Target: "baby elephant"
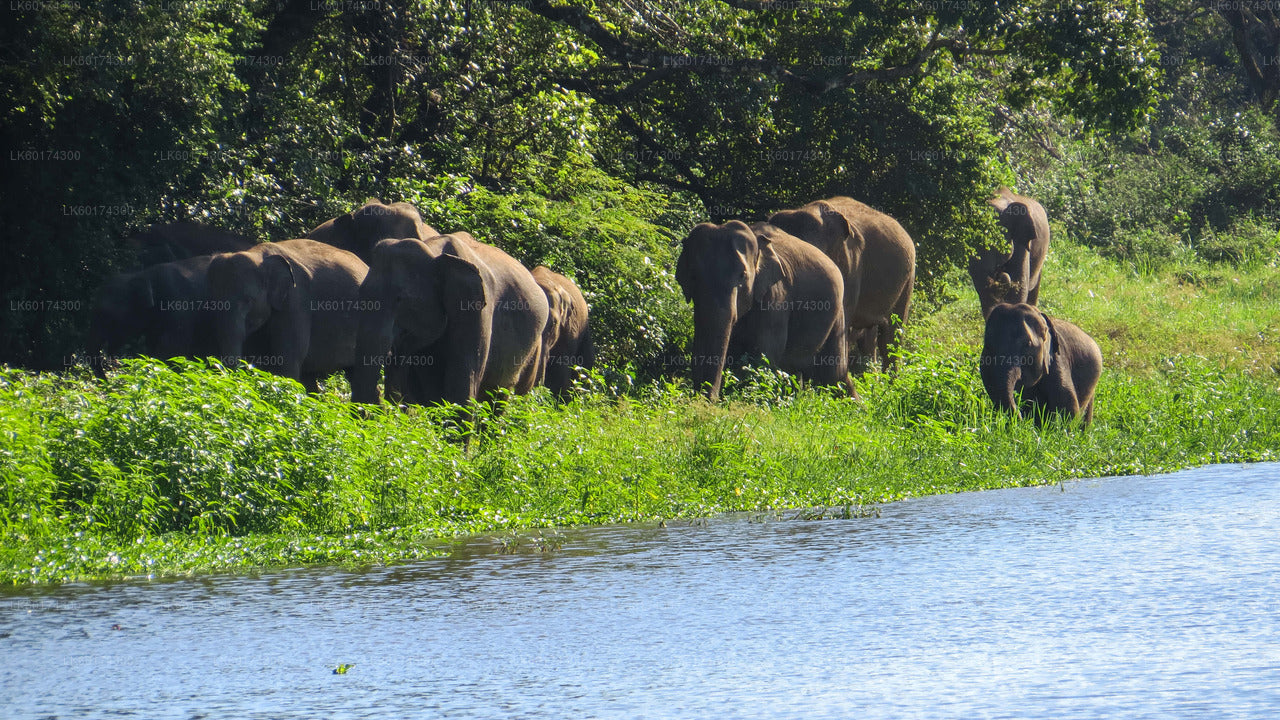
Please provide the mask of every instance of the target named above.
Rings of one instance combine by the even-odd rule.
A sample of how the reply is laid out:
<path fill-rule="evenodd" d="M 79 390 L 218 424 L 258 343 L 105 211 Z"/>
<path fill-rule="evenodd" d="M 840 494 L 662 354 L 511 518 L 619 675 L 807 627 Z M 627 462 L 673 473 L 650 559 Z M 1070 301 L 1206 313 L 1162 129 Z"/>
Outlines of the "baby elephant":
<path fill-rule="evenodd" d="M 1086 424 L 1092 419 L 1094 392 L 1101 373 L 1102 355 L 1097 343 L 1080 328 L 1066 321 L 1049 317 L 1030 304 L 1001 303 L 994 306 L 987 319 L 980 368 L 980 374 L 986 391 L 996 406 L 1020 418 L 1032 411 L 1038 427 L 1051 411 L 1082 418 Z M 1021 405 L 1016 401 L 1015 392 L 1022 390 Z"/>

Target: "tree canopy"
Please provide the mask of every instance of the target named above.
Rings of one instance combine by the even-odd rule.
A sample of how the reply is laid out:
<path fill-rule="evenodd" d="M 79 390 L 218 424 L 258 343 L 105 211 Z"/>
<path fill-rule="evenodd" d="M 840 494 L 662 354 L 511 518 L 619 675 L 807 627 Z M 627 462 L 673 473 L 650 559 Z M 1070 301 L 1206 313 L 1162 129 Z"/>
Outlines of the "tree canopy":
<path fill-rule="evenodd" d="M 293 237 L 373 196 L 416 203 L 441 231 L 468 230 L 532 265 L 543 261 L 575 275 L 606 321 L 605 357 L 619 361 L 653 357 L 684 342 L 688 315 L 671 278 L 672 245 L 698 220 L 761 219 L 774 210 L 837 194 L 854 196 L 897 217 L 917 241 L 924 286 L 995 234 L 983 201 L 997 185 L 1018 183 L 1007 130 L 1019 121 L 1047 117 L 1085 132 L 1121 136 L 1144 131 L 1167 93 L 1162 55 L 1181 41 L 1180 28 L 1211 22 L 1237 29 L 1235 46 L 1263 53 L 1273 16 L 1205 10 L 1209 3 L 1071 0 L 993 2 L 781 0 L 430 0 L 187 2 L 20 2 L 4 29 L 0 134 L 9 154 L 0 200 L 7 250 L 0 315 L 0 361 L 54 368 L 66 363 L 87 320 L 91 289 L 126 262 L 124 237 L 152 222 L 192 219 L 270 240 Z M 1277 91 L 1245 61 L 1236 68 L 1262 108 L 1273 111 Z"/>

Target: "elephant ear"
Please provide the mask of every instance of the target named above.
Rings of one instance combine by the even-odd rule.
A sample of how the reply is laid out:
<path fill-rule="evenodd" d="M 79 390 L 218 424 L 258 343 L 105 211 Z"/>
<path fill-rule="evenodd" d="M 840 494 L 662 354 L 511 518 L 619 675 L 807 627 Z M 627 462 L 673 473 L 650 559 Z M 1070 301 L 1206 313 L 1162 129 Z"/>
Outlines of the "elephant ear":
<path fill-rule="evenodd" d="M 690 265 L 692 261 L 689 259 L 690 251 L 687 241 L 677 259 L 675 273 L 675 277 L 681 289 L 686 302 L 693 302 L 691 269 Z"/>
<path fill-rule="evenodd" d="M 294 287 L 296 283 L 292 266 L 288 259 L 279 254 L 268 254 L 263 261 L 263 271 L 265 276 L 268 300 L 273 310 L 282 310 L 287 306 Z"/>
<path fill-rule="evenodd" d="M 126 286 L 126 296 L 130 307 L 141 309 L 153 309 L 156 305 L 154 287 L 151 279 L 145 272 L 141 272 L 129 280 Z"/>
<path fill-rule="evenodd" d="M 768 232 L 755 231 L 758 250 L 753 288 L 753 295 L 760 297 L 777 283 L 784 280 L 790 282 L 792 278 L 792 272 L 789 264 L 784 261 L 777 251 Z"/>
<path fill-rule="evenodd" d="M 478 266 L 469 260 L 450 254 L 442 254 L 435 260 L 437 286 L 442 294 L 442 299 L 448 309 L 447 315 L 452 318 L 460 311 L 464 313 L 482 311 L 488 304 L 487 293 Z"/>
<path fill-rule="evenodd" d="M 1040 352 L 1037 359 L 1041 373 L 1041 378 L 1048 375 L 1052 361 L 1053 351 L 1053 339 L 1052 324 L 1049 318 L 1042 313 L 1039 313 L 1040 317 L 1044 324 L 1044 332 Z"/>
<path fill-rule="evenodd" d="M 483 312 L 489 305 L 486 288 L 478 266 L 469 260 L 449 254 L 441 254 L 434 264 L 437 273 L 436 278 L 446 312 L 447 322 L 446 333 L 451 361 L 445 371 L 446 398 L 455 402 L 463 402 L 476 396 L 488 357 L 489 346 L 493 331 L 493 312 Z"/>
<path fill-rule="evenodd" d="M 827 255 L 835 262 L 845 277 L 849 276 L 860 258 L 863 242 L 862 236 L 852 227 L 847 216 L 828 204 L 822 202 L 820 213 L 823 231 L 828 237 Z"/>

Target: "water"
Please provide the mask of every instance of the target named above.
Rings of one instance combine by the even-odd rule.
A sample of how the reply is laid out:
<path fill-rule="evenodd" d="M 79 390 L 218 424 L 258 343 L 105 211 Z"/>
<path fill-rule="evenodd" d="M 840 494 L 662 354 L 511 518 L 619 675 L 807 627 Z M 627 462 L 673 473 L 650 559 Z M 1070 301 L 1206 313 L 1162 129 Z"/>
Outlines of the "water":
<path fill-rule="evenodd" d="M 382 718 L 403 717 L 511 718 L 1244 717 L 1280 717 L 1280 464 L 1209 467 L 1162 477 L 1094 480 L 1058 486 L 926 498 L 884 506 L 882 517 L 847 520 L 718 520 L 700 525 L 608 528 L 567 532 L 560 550 L 499 555 L 493 540 L 477 540 L 448 558 L 362 572 L 323 570 L 23 590 L 0 595 L 0 718 L 141 717 Z M 338 663 L 355 664 L 345 675 L 331 672 Z"/>

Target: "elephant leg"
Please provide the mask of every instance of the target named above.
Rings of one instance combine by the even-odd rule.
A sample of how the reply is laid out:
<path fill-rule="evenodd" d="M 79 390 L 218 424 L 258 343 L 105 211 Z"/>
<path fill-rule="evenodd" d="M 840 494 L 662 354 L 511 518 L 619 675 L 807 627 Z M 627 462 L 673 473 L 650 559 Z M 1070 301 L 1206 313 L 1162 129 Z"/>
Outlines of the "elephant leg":
<path fill-rule="evenodd" d="M 444 354 L 439 344 L 419 351 L 422 362 L 415 366 L 403 368 L 400 377 L 403 381 L 402 398 L 406 404 L 428 405 L 440 402 L 445 398 L 444 379 Z"/>
<path fill-rule="evenodd" d="M 357 370 L 355 366 L 349 366 L 343 369 L 343 373 L 347 380 L 349 385 L 354 387 L 353 382 L 357 375 Z"/>
<path fill-rule="evenodd" d="M 271 319 L 270 335 L 271 353 L 269 370 L 275 374 L 297 380 L 302 382 L 302 368 L 303 362 L 309 351 L 310 335 L 310 316 L 305 314 L 281 313 Z"/>
<path fill-rule="evenodd" d="M 314 373 L 301 373 L 300 381 L 307 393 L 315 395 L 319 393 L 319 376 Z"/>
<path fill-rule="evenodd" d="M 787 352 L 789 325 L 789 314 L 782 312 L 773 312 L 761 311 L 756 313 L 754 343 L 759 352 L 776 368 L 787 370 L 789 358 Z"/>
<path fill-rule="evenodd" d="M 833 327 L 825 343 L 813 360 L 815 366 L 814 381 L 821 385 L 832 385 L 842 387 L 849 398 L 858 399 L 857 393 L 849 373 L 847 339 L 845 334 L 840 327 Z"/>
<path fill-rule="evenodd" d="M 911 296 L 914 283 L 914 273 L 913 271 L 893 308 L 893 315 L 883 329 L 884 337 L 881 352 L 882 367 L 885 372 L 889 371 L 895 362 L 888 352 L 888 346 L 891 344 L 899 348 L 905 334 L 905 323 L 907 322 L 910 310 Z"/>
<path fill-rule="evenodd" d="M 878 330 L 877 326 L 863 328 L 850 328 L 846 340 L 848 359 L 847 366 L 850 371 L 861 373 L 869 369 L 876 359 Z"/>
<path fill-rule="evenodd" d="M 1041 402 L 1045 405 L 1047 410 L 1060 413 L 1069 418 L 1074 418 L 1080 415 L 1082 408 L 1074 386 L 1071 384 L 1069 374 L 1065 373 L 1060 381 L 1044 392 Z M 1052 381 L 1055 377 L 1049 376 L 1045 381 Z"/>
<path fill-rule="evenodd" d="M 519 373 L 514 389 L 515 393 L 519 395 L 528 394 L 538 383 L 540 374 L 539 370 L 544 368 L 541 346 L 536 346 L 532 355 L 526 361 Z"/>
<path fill-rule="evenodd" d="M 891 368 L 891 357 L 889 351 L 889 346 L 895 335 L 895 325 L 891 323 L 884 323 L 877 325 L 874 329 L 875 335 L 876 351 L 879 357 L 882 372 L 888 373 Z"/>

